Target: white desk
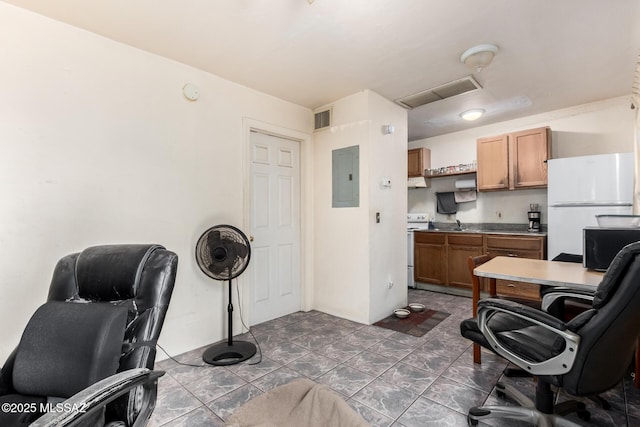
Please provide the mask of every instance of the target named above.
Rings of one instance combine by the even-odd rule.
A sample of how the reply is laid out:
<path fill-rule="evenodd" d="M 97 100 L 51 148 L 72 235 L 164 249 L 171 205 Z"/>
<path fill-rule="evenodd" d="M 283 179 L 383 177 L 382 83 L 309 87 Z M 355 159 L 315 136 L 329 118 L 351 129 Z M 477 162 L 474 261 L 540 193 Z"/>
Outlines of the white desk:
<path fill-rule="evenodd" d="M 553 286 L 565 286 L 573 289 L 594 290 L 602 279 L 603 273 L 585 269 L 582 264 L 512 257 L 498 256 L 475 268 L 473 273 L 480 277 L 509 280 Z"/>
<path fill-rule="evenodd" d="M 594 290 L 601 281 L 604 273 L 585 269 L 581 264 L 554 261 L 498 256 L 473 269 L 475 276 L 489 278 L 489 296 L 496 296 L 496 289 L 495 280 L 500 279 L 532 283 L 541 285 L 562 286 L 575 289 L 588 290 Z M 473 288 L 473 316 L 477 316 L 477 304 L 480 292 Z M 474 362 L 480 363 L 480 346 L 474 343 Z M 640 352 L 636 351 L 636 373 L 640 373 Z M 640 387 L 640 375 L 636 374 L 635 381 L 636 387 Z M 638 343 L 640 348 L 640 337 Z"/>

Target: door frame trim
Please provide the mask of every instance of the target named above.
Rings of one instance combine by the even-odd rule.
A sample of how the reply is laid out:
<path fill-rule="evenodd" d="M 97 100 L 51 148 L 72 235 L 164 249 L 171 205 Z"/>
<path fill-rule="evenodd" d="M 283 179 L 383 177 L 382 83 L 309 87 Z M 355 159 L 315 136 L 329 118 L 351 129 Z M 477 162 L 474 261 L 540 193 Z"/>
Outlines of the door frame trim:
<path fill-rule="evenodd" d="M 300 306 L 302 311 L 310 311 L 313 305 L 313 222 L 313 185 L 312 138 L 311 134 L 260 121 L 255 119 L 243 117 L 243 144 L 242 148 L 243 166 L 243 219 L 242 223 L 245 230 L 251 230 L 251 131 L 257 132 L 295 141 L 300 144 L 300 250 Z M 241 303 L 245 310 L 243 317 L 247 323 L 251 317 L 250 291 L 253 287 L 252 275 L 242 275 L 242 283 L 247 292 L 241 292 Z"/>

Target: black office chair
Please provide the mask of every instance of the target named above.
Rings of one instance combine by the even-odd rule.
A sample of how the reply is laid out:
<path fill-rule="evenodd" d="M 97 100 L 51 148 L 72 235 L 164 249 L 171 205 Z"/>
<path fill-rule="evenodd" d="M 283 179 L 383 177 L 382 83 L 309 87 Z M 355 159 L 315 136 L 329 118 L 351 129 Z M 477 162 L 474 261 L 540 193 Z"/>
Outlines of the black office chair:
<path fill-rule="evenodd" d="M 555 286 L 540 286 L 541 305 L 541 309 L 561 319 L 568 320 L 591 307 L 595 292 L 590 290 L 578 290 Z M 560 253 L 552 259 L 552 261 L 578 263 L 582 264 L 583 260 L 583 256 L 578 254 Z"/>
<path fill-rule="evenodd" d="M 63 257 L 56 265 L 49 291 L 48 300 L 30 319 L 19 344 L 0 371 L 0 403 L 8 403 L 0 413 L 0 426 L 39 425 L 43 426 L 80 425 L 138 426 L 146 424 L 155 404 L 158 378 L 163 372 L 152 371 L 155 362 L 156 346 L 174 286 L 177 269 L 177 255 L 158 245 L 108 245 L 88 248 L 81 252 Z"/>
<path fill-rule="evenodd" d="M 509 396 L 522 406 L 488 406 L 470 408 L 468 417 L 470 424 L 476 425 L 480 419 L 499 418 L 527 420 L 537 425 L 575 425 L 561 416 L 574 410 L 583 418 L 589 418 L 583 406 L 572 402 L 554 406 L 554 395 L 550 386 L 562 387 L 568 394 L 575 396 L 593 396 L 606 391 L 617 385 L 624 376 L 634 353 L 637 338 L 640 334 L 640 290 L 640 241 L 627 246 L 617 255 L 597 288 L 591 309 L 584 312 L 567 322 L 541 311 L 509 301 L 493 299 L 482 300 L 479 304 L 478 317 L 461 322 L 461 334 L 498 354 L 537 377 L 536 401 L 532 402 L 512 386 L 500 383 L 496 386 L 499 393 Z"/>

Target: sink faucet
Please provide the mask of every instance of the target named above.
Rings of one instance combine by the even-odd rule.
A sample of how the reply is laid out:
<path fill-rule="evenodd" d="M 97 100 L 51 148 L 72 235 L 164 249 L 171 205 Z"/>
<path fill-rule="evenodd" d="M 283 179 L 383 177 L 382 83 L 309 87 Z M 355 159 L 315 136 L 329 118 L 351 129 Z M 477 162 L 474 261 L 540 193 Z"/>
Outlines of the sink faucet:
<path fill-rule="evenodd" d="M 457 219 L 456 218 L 457 228 L 454 230 L 461 231 L 462 229 L 461 222 Z"/>

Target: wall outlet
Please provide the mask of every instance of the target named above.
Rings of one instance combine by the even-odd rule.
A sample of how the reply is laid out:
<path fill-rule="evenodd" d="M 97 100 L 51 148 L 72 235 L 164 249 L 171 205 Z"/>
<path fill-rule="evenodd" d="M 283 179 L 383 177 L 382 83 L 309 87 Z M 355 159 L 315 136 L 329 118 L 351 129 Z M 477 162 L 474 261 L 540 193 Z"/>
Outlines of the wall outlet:
<path fill-rule="evenodd" d="M 394 285 L 394 284 L 393 280 L 389 280 L 387 284 L 388 289 L 391 289 Z"/>

